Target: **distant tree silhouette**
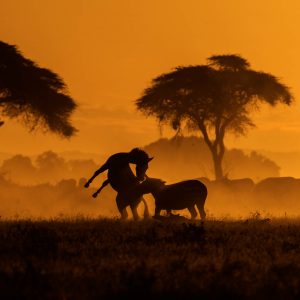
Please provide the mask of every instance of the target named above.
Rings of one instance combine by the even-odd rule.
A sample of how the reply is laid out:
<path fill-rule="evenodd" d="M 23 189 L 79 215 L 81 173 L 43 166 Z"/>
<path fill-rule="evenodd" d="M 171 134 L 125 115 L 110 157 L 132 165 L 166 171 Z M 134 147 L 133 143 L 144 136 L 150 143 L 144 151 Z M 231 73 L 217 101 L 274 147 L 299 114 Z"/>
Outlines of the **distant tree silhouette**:
<path fill-rule="evenodd" d="M 21 154 L 13 155 L 11 157 L 3 159 L 2 164 L 0 161 L 0 178 L 2 175 L 5 179 L 18 184 L 24 185 L 30 185 L 40 183 L 47 183 L 55 184 L 59 181 L 72 178 L 76 180 L 82 179 L 82 174 L 91 173 L 99 166 L 91 159 L 73 159 L 69 160 L 68 157 L 65 158 L 59 154 L 52 151 L 46 151 L 34 157 L 25 156 Z"/>
<path fill-rule="evenodd" d="M 71 124 L 69 119 L 71 114 L 77 106 L 74 101 L 67 93 L 66 86 L 63 80 L 55 73 L 48 69 L 42 68 L 32 61 L 24 57 L 16 47 L 0 41 L 0 113 L 3 117 L 16 118 L 22 121 L 25 126 L 32 130 L 38 127 L 51 131 L 65 137 L 70 137 L 77 131 Z M 0 120 L 0 126 L 3 125 L 3 120 Z"/>
<path fill-rule="evenodd" d="M 19 155 L 15 155 L 8 159 L 4 160 L 0 168 L 0 172 L 6 174 L 8 178 L 16 183 L 20 183 L 21 182 L 27 184 L 28 184 L 34 181 L 36 176 L 36 169 L 32 163 L 30 157 L 18 154 Z"/>
<path fill-rule="evenodd" d="M 194 178 L 206 177 L 210 179 L 214 178 L 214 171 L 212 167 L 213 163 L 210 151 L 203 138 L 192 136 L 185 137 L 183 136 L 177 136 L 170 139 L 163 138 L 144 146 L 143 149 L 150 155 L 156 157 L 151 164 L 151 177 L 162 178 L 168 182 L 174 182 Z M 254 151 L 247 153 L 239 149 L 229 149 L 227 147 L 224 155 L 223 166 L 224 173 L 231 179 L 250 178 L 256 182 L 267 177 L 276 177 L 280 176 L 280 168 L 275 162 L 260 154 Z"/>
<path fill-rule="evenodd" d="M 227 132 L 231 132 L 237 135 L 246 134 L 247 130 L 254 125 L 249 115 L 253 110 L 258 109 L 260 104 L 264 102 L 274 106 L 280 102 L 289 105 L 293 99 L 288 87 L 279 82 L 277 78 L 270 74 L 252 70 L 247 60 L 238 55 L 221 55 L 208 57 L 208 65 L 178 67 L 173 71 L 154 78 L 150 87 L 144 90 L 143 94 L 136 102 L 136 107 L 146 115 L 156 117 L 161 126 L 168 124 L 179 133 L 183 126 L 192 131 L 197 131 L 201 133 L 212 155 L 216 180 L 224 177 L 222 163 L 225 151 L 224 139 Z"/>
<path fill-rule="evenodd" d="M 56 153 L 52 151 L 47 151 L 43 153 L 39 155 L 38 155 L 35 161 L 38 170 L 39 178 L 40 180 L 44 181 L 53 182 L 57 180 L 57 178 L 63 178 L 69 174 L 68 166 L 64 158 L 63 158 Z"/>
<path fill-rule="evenodd" d="M 268 177 L 276 177 L 280 176 L 280 168 L 275 162 L 264 156 L 260 154 L 255 151 L 251 151 L 247 156 L 241 149 L 232 149 L 225 152 L 224 159 L 224 164 L 227 168 L 228 173 L 231 178 L 236 178 L 251 177 L 254 181 L 258 181 Z"/>
<path fill-rule="evenodd" d="M 70 176 L 71 174 L 73 178 L 81 178 L 83 174 L 89 174 L 93 173 L 95 169 L 97 169 L 98 166 L 97 165 L 92 159 L 78 159 L 74 160 L 74 159 L 68 161 L 68 165 L 70 170 Z"/>

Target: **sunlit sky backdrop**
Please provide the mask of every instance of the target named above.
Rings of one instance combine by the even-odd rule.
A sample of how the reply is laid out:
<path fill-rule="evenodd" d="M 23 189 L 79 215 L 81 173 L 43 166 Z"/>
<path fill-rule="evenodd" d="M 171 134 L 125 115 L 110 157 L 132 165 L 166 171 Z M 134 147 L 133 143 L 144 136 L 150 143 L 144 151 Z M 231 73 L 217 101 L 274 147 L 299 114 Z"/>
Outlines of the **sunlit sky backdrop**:
<path fill-rule="evenodd" d="M 62 76 L 67 84 L 71 95 L 78 102 L 79 107 L 73 118 L 74 124 L 79 130 L 77 136 L 69 140 L 63 140 L 52 134 L 44 135 L 40 133 L 30 134 L 15 121 L 9 121 L 0 129 L 1 151 L 26 154 L 37 153 L 50 149 L 54 151 L 65 151 L 78 150 L 86 152 L 106 153 L 127 150 L 135 146 L 142 146 L 155 140 L 160 136 L 155 120 L 147 119 L 135 111 L 134 102 L 149 84 L 152 78 L 179 65 L 206 64 L 206 58 L 214 54 L 239 54 L 249 60 L 253 69 L 273 73 L 292 89 L 296 102 L 292 107 L 265 108 L 253 117 L 258 127 L 247 136 L 239 139 L 227 137 L 226 146 L 250 149 L 263 149 L 271 151 L 300 151 L 300 91 L 299 87 L 300 69 L 300 0 L 254 0 L 250 1 L 234 0 L 134 0 L 7 0 L 1 2 L 0 19 L 0 39 L 8 43 L 17 45 L 25 56 L 35 61 L 41 66 L 49 68 Z"/>

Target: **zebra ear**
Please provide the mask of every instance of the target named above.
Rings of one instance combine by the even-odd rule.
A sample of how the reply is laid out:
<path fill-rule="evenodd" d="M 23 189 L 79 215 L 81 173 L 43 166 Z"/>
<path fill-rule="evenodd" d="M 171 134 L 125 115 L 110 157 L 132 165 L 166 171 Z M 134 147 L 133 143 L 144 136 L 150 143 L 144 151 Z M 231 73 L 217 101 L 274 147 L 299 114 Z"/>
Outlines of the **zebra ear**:
<path fill-rule="evenodd" d="M 153 160 L 154 157 L 150 157 L 152 158 L 148 158 L 148 162 L 151 162 L 149 161 Z"/>

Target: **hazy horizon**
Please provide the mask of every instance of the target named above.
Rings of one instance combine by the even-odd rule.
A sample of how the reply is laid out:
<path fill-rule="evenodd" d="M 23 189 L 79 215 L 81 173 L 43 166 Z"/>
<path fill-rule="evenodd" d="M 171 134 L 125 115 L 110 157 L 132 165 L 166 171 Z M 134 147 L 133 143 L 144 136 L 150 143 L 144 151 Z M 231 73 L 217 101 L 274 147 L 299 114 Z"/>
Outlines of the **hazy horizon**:
<path fill-rule="evenodd" d="M 251 149 L 249 148 L 245 149 L 237 147 L 232 147 L 227 150 L 233 149 L 237 149 L 242 150 L 246 155 L 252 151 L 256 152 L 275 162 L 280 168 L 280 176 L 290 176 L 300 178 L 300 151 L 289 151 L 285 152 L 281 151 L 270 151 L 262 149 Z M 49 148 L 44 151 L 28 152 L 8 152 L 0 151 L 0 165 L 2 164 L 3 160 L 7 159 L 15 155 L 19 154 L 33 158 L 39 155 L 44 152 L 50 151 L 54 151 L 59 155 L 67 159 L 92 159 L 96 163 L 100 165 L 112 154 L 108 152 L 99 153 L 101 152 L 89 152 L 76 149 L 63 151 L 57 151 L 54 149 Z M 148 144 L 142 145 L 138 145 L 136 146 L 144 147 L 158 140 L 158 139 L 152 141 Z M 130 150 L 125 148 L 118 151 L 119 152 Z"/>
<path fill-rule="evenodd" d="M 295 28 L 299 27 L 300 3 L 296 1 L 284 1 L 261 2 L 257 0 L 248 3 L 232 0 L 224 2 L 188 1 L 152 1 L 151 3 L 143 1 L 91 1 L 87 3 L 80 0 L 48 1 L 39 2 L 34 0 L 24 2 L 13 0 L 2 4 L 0 35 L 3 41 L 17 45 L 23 54 L 41 65 L 58 73 L 66 82 L 70 95 L 80 104 L 72 119 L 74 124 L 79 130 L 78 135 L 68 140 L 64 140 L 50 133 L 45 135 L 40 132 L 31 134 L 14 120 L 6 120 L 6 124 L 0 128 L 1 151 L 6 152 L 39 153 L 50 149 L 57 152 L 76 150 L 95 153 L 111 153 L 125 151 L 139 145 L 146 145 L 160 137 L 159 130 L 154 119 L 147 119 L 135 111 L 134 102 L 154 77 L 179 65 L 205 64 L 208 56 L 215 54 L 237 53 L 248 59 L 253 69 L 268 72 L 280 78 L 283 83 L 290 87 L 296 101 L 291 107 L 280 106 L 273 108 L 266 107 L 252 115 L 257 127 L 249 132 L 247 136 L 239 138 L 227 136 L 225 143 L 227 148 L 254 149 L 276 152 L 300 151 L 299 94 L 300 47 L 299 36 Z M 169 137 L 174 133 L 166 129 L 164 136 Z"/>

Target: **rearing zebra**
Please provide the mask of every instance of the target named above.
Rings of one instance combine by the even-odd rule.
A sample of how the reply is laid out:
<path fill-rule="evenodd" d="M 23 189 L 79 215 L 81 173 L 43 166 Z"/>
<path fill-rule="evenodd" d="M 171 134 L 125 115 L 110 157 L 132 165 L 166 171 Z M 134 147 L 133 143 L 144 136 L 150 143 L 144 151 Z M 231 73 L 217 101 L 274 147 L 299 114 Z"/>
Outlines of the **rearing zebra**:
<path fill-rule="evenodd" d="M 146 172 L 148 168 L 148 164 L 153 158 L 149 157 L 146 152 L 138 148 L 135 148 L 128 153 L 118 153 L 111 156 L 108 159 L 93 175 L 84 186 L 88 188 L 91 182 L 101 173 L 107 170 L 108 172 L 108 179 L 104 181 L 101 187 L 93 196 L 97 196 L 100 191 L 108 184 L 110 184 L 114 190 L 118 192 L 116 199 L 117 206 L 123 220 L 129 216 L 125 207 L 130 206 L 134 219 L 138 221 L 139 217 L 137 211 L 137 207 L 140 202 L 143 201 L 145 205 L 144 217 L 148 217 L 149 213 L 147 204 L 141 195 L 138 197 L 132 197 L 130 191 L 135 186 L 139 184 L 145 177 Z M 136 165 L 136 177 L 130 167 L 130 163 Z"/>

